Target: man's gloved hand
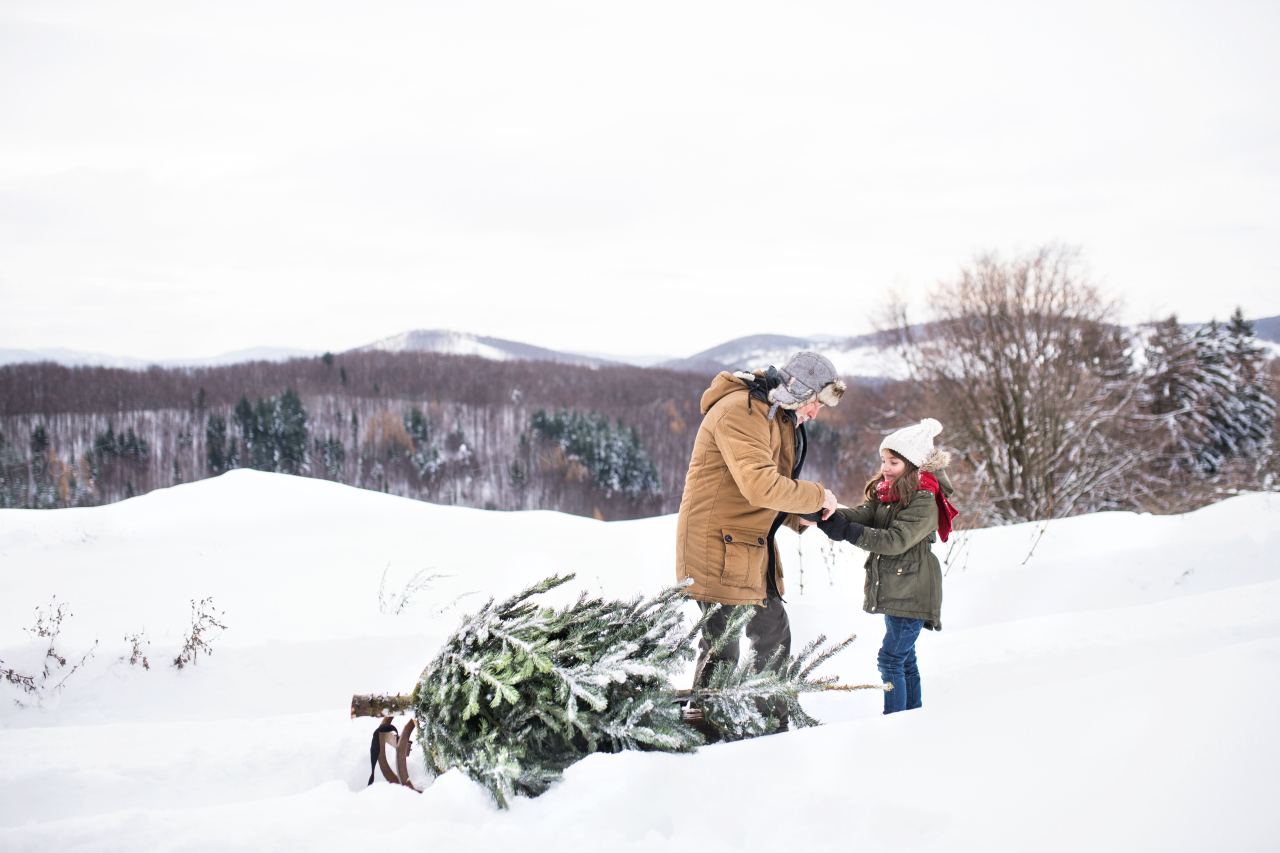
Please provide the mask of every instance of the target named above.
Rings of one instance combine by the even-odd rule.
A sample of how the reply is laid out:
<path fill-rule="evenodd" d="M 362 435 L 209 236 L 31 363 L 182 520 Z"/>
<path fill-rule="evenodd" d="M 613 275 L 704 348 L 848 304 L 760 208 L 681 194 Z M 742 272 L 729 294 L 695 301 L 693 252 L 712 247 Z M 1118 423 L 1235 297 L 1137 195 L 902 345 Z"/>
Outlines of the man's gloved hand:
<path fill-rule="evenodd" d="M 845 541 L 856 544 L 864 529 L 864 525 L 856 522 L 847 521 L 841 514 L 835 513 L 828 520 L 818 522 L 817 526 L 833 541 Z"/>

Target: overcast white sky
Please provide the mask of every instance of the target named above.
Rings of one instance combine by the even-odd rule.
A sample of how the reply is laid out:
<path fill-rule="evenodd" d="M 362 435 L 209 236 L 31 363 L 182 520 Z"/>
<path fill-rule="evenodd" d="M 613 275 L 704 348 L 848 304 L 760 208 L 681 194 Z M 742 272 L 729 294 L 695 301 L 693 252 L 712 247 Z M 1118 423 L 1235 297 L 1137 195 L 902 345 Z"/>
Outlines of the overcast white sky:
<path fill-rule="evenodd" d="M 1187 321 L 1225 316 L 1239 303 L 1254 317 L 1280 313 L 1280 3 L 1095 3 L 631 2 L 300 2 L 221 0 L 217 3 L 6 0 L 0 7 L 0 348 L 66 347 L 148 358 L 198 357 L 260 344 L 340 350 L 411 328 L 453 328 L 561 349 L 683 356 L 744 334 L 864 333 L 891 286 L 918 297 L 983 249 L 1012 254 L 1053 240 L 1081 246 L 1097 279 L 1125 302 L 1130 321 L 1175 311 Z"/>

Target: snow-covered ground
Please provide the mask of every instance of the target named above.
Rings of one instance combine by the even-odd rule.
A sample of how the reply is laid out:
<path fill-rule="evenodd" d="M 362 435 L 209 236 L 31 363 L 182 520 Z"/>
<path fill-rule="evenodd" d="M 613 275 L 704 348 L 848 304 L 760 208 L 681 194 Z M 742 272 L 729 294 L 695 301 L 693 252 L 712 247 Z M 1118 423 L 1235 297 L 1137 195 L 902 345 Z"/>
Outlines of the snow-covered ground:
<path fill-rule="evenodd" d="M 547 794 L 500 813 L 482 789 L 453 771 L 420 794 L 379 781 L 367 789 L 369 737 L 376 721 L 347 717 L 351 693 L 407 690 L 464 609 L 554 572 L 577 571 L 576 585 L 614 596 L 651 593 L 672 580 L 674 517 L 607 523 L 550 513 L 498 513 L 430 505 L 310 479 L 238 471 L 105 507 L 51 511 L 0 510 L 0 660 L 27 667 L 38 648 L 22 630 L 53 597 L 72 606 L 59 646 L 73 654 L 100 640 L 95 656 L 40 708 L 18 708 L 16 689 L 4 684 L 0 705 L 0 850 L 698 850 L 1183 851 L 1280 849 L 1280 726 L 1280 495 L 1246 494 L 1185 516 L 1106 514 L 977 532 L 950 555 L 942 631 L 919 641 L 925 708 L 883 718 L 875 692 L 820 696 L 807 704 L 827 725 L 681 755 L 631 753 L 588 757 Z M 852 682 L 873 680 L 882 623 L 861 612 L 861 562 L 847 545 L 828 568 L 816 532 L 803 537 L 803 591 L 797 538 L 784 530 L 791 618 L 800 643 L 821 632 L 860 638 L 828 667 Z M 194 667 L 170 666 L 190 622 L 190 601 L 212 596 L 228 628 Z M 398 593 L 421 568 L 440 575 L 398 615 L 379 608 Z M 151 671 L 124 662 L 124 635 L 146 629 Z"/>

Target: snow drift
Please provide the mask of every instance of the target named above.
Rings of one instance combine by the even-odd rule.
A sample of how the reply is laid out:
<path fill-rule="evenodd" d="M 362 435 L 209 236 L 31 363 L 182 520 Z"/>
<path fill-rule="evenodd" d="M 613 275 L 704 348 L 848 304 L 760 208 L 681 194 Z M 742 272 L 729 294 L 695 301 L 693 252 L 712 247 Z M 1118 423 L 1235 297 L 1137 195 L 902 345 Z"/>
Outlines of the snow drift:
<path fill-rule="evenodd" d="M 948 550 L 943 632 L 920 639 L 925 708 L 883 718 L 878 694 L 823 695 L 805 703 L 827 726 L 678 754 L 591 755 L 544 795 L 499 813 L 486 792 L 452 771 L 420 794 L 379 782 L 365 788 L 371 720 L 347 718 L 351 693 L 407 690 L 464 610 L 555 572 L 578 572 L 564 598 L 584 587 L 617 597 L 653 592 L 672 581 L 674 517 L 607 523 L 544 512 L 503 513 L 430 505 L 321 481 L 242 471 L 103 507 L 50 511 L 0 510 L 0 660 L 28 665 L 42 650 L 22 629 L 54 598 L 71 606 L 58 647 L 78 659 L 98 639 L 95 655 L 40 707 L 17 707 L 22 694 L 5 684 L 0 709 L 0 850 L 25 850 L 652 849 L 959 850 L 1270 850 L 1280 843 L 1274 763 L 1280 752 L 1275 716 L 1280 683 L 1280 496 L 1245 494 L 1185 516 L 1155 517 L 1115 513 L 978 531 Z M 860 638 L 827 668 L 851 681 L 873 679 L 882 623 L 861 611 L 860 551 L 827 549 L 817 532 L 798 538 L 784 531 L 789 607 L 798 644 L 822 633 Z M 190 601 L 212 597 L 227 628 L 192 668 L 170 666 L 190 625 Z M 128 664 L 125 636 L 144 631 L 151 670 Z"/>

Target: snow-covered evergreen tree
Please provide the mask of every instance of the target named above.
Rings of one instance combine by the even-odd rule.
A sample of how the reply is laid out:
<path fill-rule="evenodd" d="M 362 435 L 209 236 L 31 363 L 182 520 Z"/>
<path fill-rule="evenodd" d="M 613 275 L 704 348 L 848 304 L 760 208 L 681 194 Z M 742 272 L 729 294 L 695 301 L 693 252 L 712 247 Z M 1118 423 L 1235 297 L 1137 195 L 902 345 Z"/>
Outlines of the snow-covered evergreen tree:
<path fill-rule="evenodd" d="M 30 479 L 32 487 L 31 508 L 42 509 L 50 509 L 58 507 L 59 503 L 56 488 L 50 469 L 54 458 L 51 449 L 51 440 L 44 424 L 37 424 L 31 431 L 29 445 L 31 453 L 30 462 Z"/>
<path fill-rule="evenodd" d="M 1229 404 L 1232 389 L 1230 371 L 1216 352 L 1212 335 L 1191 332 L 1172 315 L 1156 325 L 1146 343 L 1147 377 L 1144 410 L 1160 419 L 1164 439 L 1158 451 L 1168 477 L 1188 470 L 1211 473 L 1220 467 L 1223 458 L 1217 446 L 1221 424 L 1216 420 Z"/>
<path fill-rule="evenodd" d="M 502 807 L 515 795 L 536 796 L 561 776 L 563 769 L 591 752 L 630 749 L 692 750 L 702 741 L 697 732 L 681 724 L 669 678 L 691 658 L 691 636 L 681 623 L 679 590 L 668 590 L 650 601 L 612 602 L 581 596 L 573 606 L 558 610 L 530 603 L 530 597 L 566 583 L 573 576 L 549 578 L 502 602 L 491 601 L 466 619 L 422 674 L 412 699 L 428 769 L 435 775 L 455 766 L 489 790 Z"/>
<path fill-rule="evenodd" d="M 29 471 L 26 455 L 12 442 L 7 441 L 0 433 L 0 508 L 20 508 L 26 506 L 28 493 Z"/>
<path fill-rule="evenodd" d="M 307 468 L 308 433 L 307 414 L 297 390 L 289 388 L 271 401 L 272 407 L 271 435 L 274 447 L 276 470 L 293 474 L 301 473 Z"/>
<path fill-rule="evenodd" d="M 242 395 L 232 411 L 232 419 L 240 434 L 240 442 L 244 449 L 245 458 L 242 463 L 260 470 L 271 470 L 263 467 L 267 460 L 266 433 L 260 422 L 259 414 L 246 395 Z M 264 408 L 260 397 L 258 409 Z"/>
<path fill-rule="evenodd" d="M 443 464 L 443 451 L 444 447 L 433 420 L 417 407 L 413 407 L 403 418 L 404 426 L 413 444 L 414 451 L 410 458 L 420 478 L 427 479 L 436 474 Z"/>
<path fill-rule="evenodd" d="M 1238 431 L 1232 451 L 1233 455 L 1246 458 L 1262 457 L 1270 450 L 1272 432 L 1276 416 L 1276 401 L 1271 395 L 1265 365 L 1267 358 L 1266 349 L 1258 343 L 1252 323 L 1244 318 L 1242 310 L 1238 306 L 1224 330 L 1225 357 L 1234 377 L 1239 412 L 1238 419 Z"/>
<path fill-rule="evenodd" d="M 635 428 L 626 428 L 620 420 L 614 425 L 603 415 L 574 411 L 566 408 L 553 414 L 539 409 L 530 419 L 530 431 L 543 439 L 557 443 L 569 457 L 578 460 L 590 474 L 596 484 L 610 491 L 623 491 L 631 494 L 660 491 L 661 486 L 655 465 L 641 445 L 638 432 Z"/>
<path fill-rule="evenodd" d="M 1197 329 L 1193 337 L 1196 357 L 1196 370 L 1194 375 L 1199 383 L 1199 406 L 1203 415 L 1204 431 L 1202 441 L 1193 461 L 1199 470 L 1208 475 L 1219 473 L 1229 459 L 1240 456 L 1240 437 L 1246 428 L 1242 416 L 1242 405 L 1237 395 L 1236 378 L 1228 360 L 1222 326 L 1215 320 Z"/>
<path fill-rule="evenodd" d="M 236 467 L 237 461 L 236 443 L 233 437 L 230 446 L 227 445 L 227 427 L 225 419 L 221 416 L 211 415 L 207 419 L 205 436 L 206 458 L 206 466 L 213 474 L 218 474 Z"/>
<path fill-rule="evenodd" d="M 410 698 L 429 772 L 436 776 L 454 766 L 489 790 L 503 808 L 514 795 L 537 796 L 562 775 L 563 769 L 591 753 L 631 750 L 691 751 L 705 741 L 699 731 L 684 721 L 672 680 L 694 656 L 693 645 L 711 609 L 698 624 L 687 628 L 679 609 L 686 600 L 678 587 L 669 588 L 653 598 L 613 601 L 581 595 L 574 604 L 560 609 L 539 606 L 528 599 L 572 580 L 571 575 L 547 579 L 502 602 L 492 601 L 465 619 L 421 676 Z M 773 660 L 763 673 L 757 673 L 751 659 L 736 667 L 724 661 L 705 686 L 690 692 L 687 700 L 728 740 L 775 731 L 778 722 L 773 709 L 784 705 L 799 726 L 816 724 L 797 703 L 800 693 L 834 689 L 866 689 L 839 686 L 835 677 L 813 678 L 811 671 L 850 641 L 818 653 L 818 640 L 792 661 Z M 753 608 L 743 607 L 733 614 L 721 643 L 734 638 L 751 618 Z"/>
<path fill-rule="evenodd" d="M 307 455 L 309 440 L 307 413 L 297 392 L 292 389 L 287 389 L 277 397 L 259 398 L 255 404 L 250 403 L 247 395 L 243 395 L 233 410 L 233 419 L 240 433 L 249 466 L 261 471 L 281 471 L 287 473 L 302 473 L 307 469 L 308 461 Z"/>
<path fill-rule="evenodd" d="M 1160 451 L 1171 475 L 1181 471 L 1214 476 L 1231 460 L 1253 458 L 1265 454 L 1275 416 L 1275 402 L 1268 394 L 1261 366 L 1266 353 L 1256 343 L 1251 326 L 1238 309 L 1227 327 L 1212 321 L 1193 332 L 1178 324 L 1174 316 L 1156 325 L 1146 345 L 1148 372 L 1146 411 L 1161 418 L 1166 441 Z"/>
<path fill-rule="evenodd" d="M 345 462 L 346 452 L 341 439 L 330 435 L 323 440 L 317 437 L 314 441 L 315 445 L 315 456 L 320 462 L 327 477 L 336 479 L 341 477 L 343 466 Z"/>

